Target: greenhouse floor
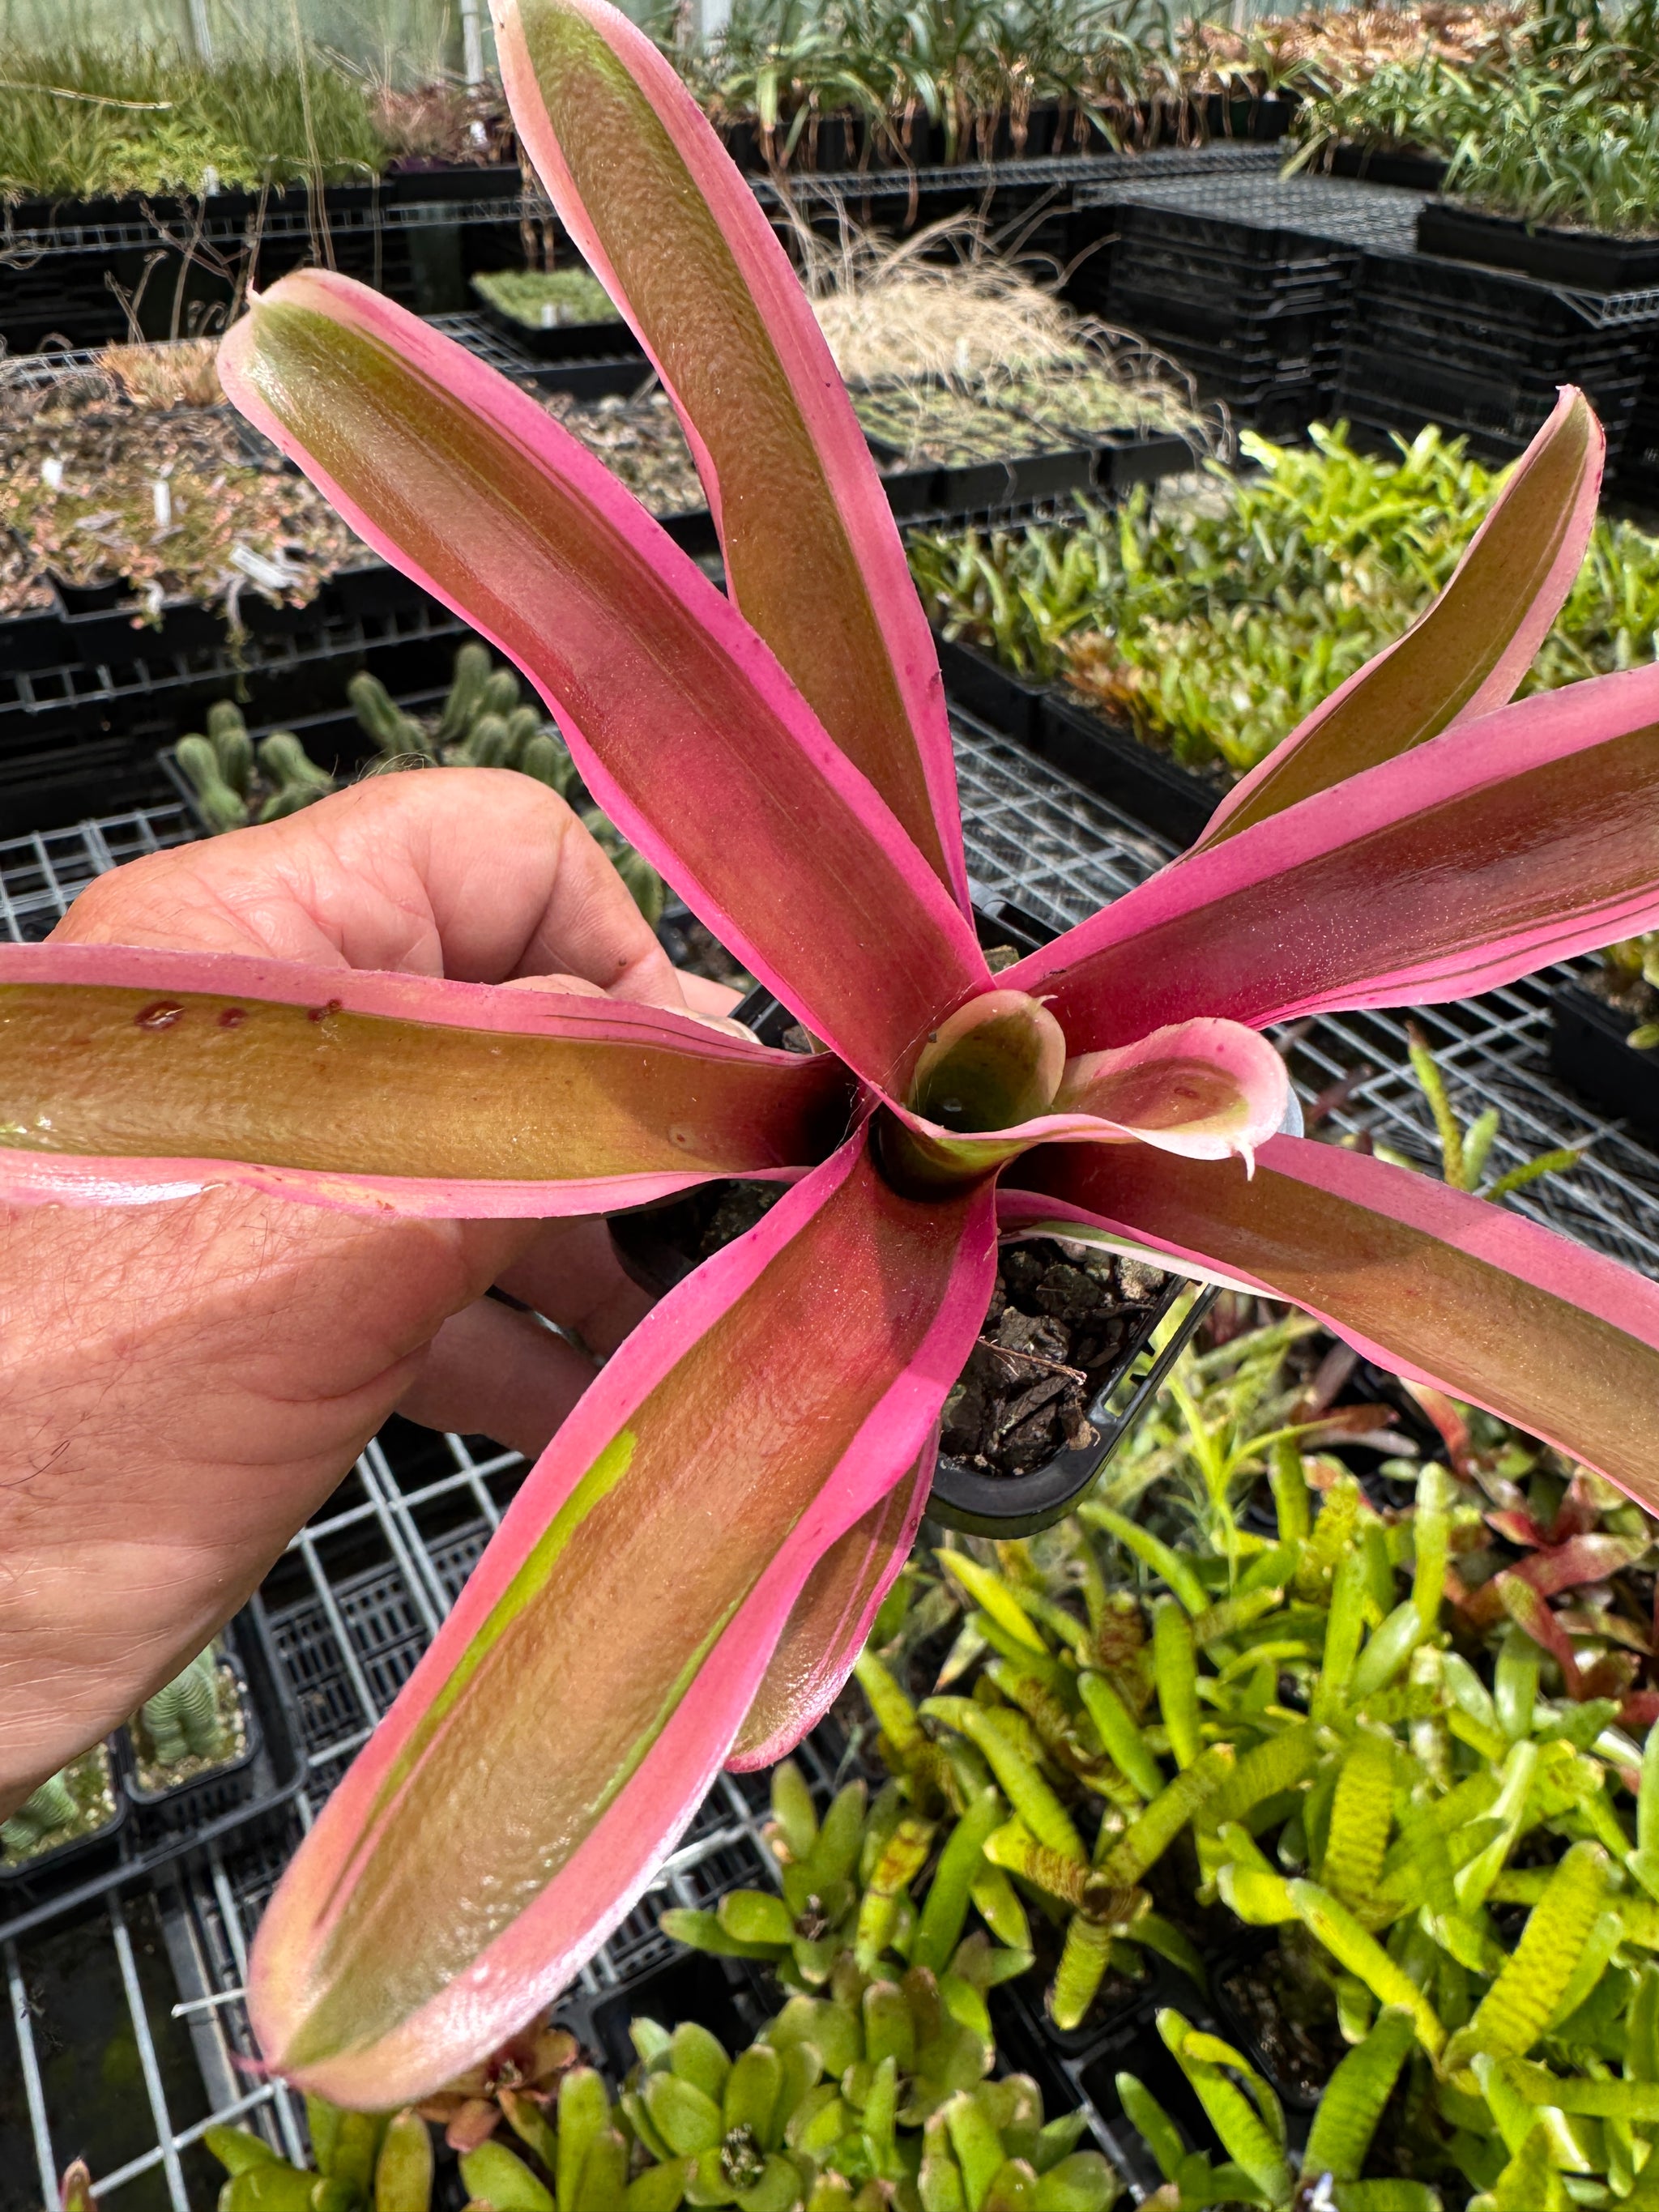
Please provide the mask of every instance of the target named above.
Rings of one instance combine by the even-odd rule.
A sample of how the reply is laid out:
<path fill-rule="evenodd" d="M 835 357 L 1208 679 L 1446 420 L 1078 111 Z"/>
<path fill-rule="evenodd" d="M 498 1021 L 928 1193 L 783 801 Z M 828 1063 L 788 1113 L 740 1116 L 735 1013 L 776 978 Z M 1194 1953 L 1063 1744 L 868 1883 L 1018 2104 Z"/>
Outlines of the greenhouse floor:
<path fill-rule="evenodd" d="M 99 2199 L 122 2212 L 191 2212 L 211 2203 L 218 2177 L 199 2140 L 216 2119 L 252 2118 L 296 2158 L 303 2142 L 297 2100 L 244 2068 L 252 2049 L 240 1996 L 252 1928 L 296 1836 L 404 1681 L 495 1527 L 523 1463 L 475 1438 L 441 1437 L 394 1420 L 278 1563 L 263 1592 L 276 1650 L 300 1718 L 305 1772 L 298 1793 L 258 1842 L 211 1850 L 152 1884 L 140 1881 L 0 1947 L 17 2058 L 0 2042 L 0 2212 L 56 2203 L 58 2175 L 70 2157 L 88 2156 Z M 1577 1169 L 1520 1194 L 1519 1209 L 1650 1274 L 1659 1275 L 1659 1157 L 1559 1088 L 1547 1073 L 1547 975 L 1421 1017 L 1456 1108 L 1497 1103 L 1504 1118 L 1492 1162 L 1500 1170 L 1563 1144 L 1591 1148 Z M 1068 925 L 1140 882 L 1170 857 L 1170 848 L 1013 744 L 963 717 L 956 734 L 970 876 L 982 907 L 1007 902 L 1050 924 Z M 1438 1155 L 1431 1117 L 1408 1068 L 1403 1020 L 1379 1012 L 1320 1019 L 1281 1036 L 1304 1102 L 1340 1088 L 1328 1120 L 1428 1164 Z M 724 1778 L 664 1870 L 659 1887 L 635 1910 L 580 1978 L 577 2005 L 660 1965 L 672 1948 L 655 1925 L 664 1903 L 698 1905 L 770 1872 L 760 1831 L 764 1782 Z M 173 805 L 0 843 L 0 939 L 37 940 L 97 873 L 191 835 L 184 809 Z M 106 2033 L 89 2039 L 84 2022 L 101 2002 Z M 831 1779 L 814 1753 L 814 1784 Z"/>

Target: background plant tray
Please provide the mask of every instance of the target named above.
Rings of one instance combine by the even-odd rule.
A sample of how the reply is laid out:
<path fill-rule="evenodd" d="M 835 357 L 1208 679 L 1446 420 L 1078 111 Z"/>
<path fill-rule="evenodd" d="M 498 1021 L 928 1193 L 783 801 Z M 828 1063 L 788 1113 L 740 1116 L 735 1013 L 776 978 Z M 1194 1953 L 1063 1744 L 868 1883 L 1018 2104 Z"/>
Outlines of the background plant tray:
<path fill-rule="evenodd" d="M 1181 848 L 1196 839 L 1224 793 L 1224 784 L 1205 778 L 1140 742 L 1127 726 L 1107 720 L 1055 687 L 1029 683 L 1005 670 L 978 648 L 935 635 L 948 696 Z"/>
<path fill-rule="evenodd" d="M 1636 1024 L 1633 1017 L 1620 1012 L 1577 981 L 1565 981 L 1557 983 L 1551 994 L 1550 1063 L 1554 1073 L 1565 1082 L 1652 1137 L 1659 1137 L 1659 1049 L 1635 1050 L 1625 1040 Z"/>
<path fill-rule="evenodd" d="M 161 1872 L 182 1853 L 250 1838 L 286 1812 L 307 1778 L 288 1690 L 275 1654 L 264 1606 L 256 1595 L 236 1618 L 234 1636 L 258 1725 L 259 1742 L 234 1790 L 216 1802 L 209 1788 L 226 1773 L 204 1778 L 199 1796 L 191 1787 L 174 1794 L 183 1820 L 125 1820 L 130 1800 L 118 1765 L 115 1778 L 118 1814 L 108 1846 L 96 1857 L 66 1848 L 56 1869 L 46 1862 L 38 1876 L 18 1875 L 0 1887 L 0 1941 L 12 1940 L 77 1911 L 114 1888 Z"/>
<path fill-rule="evenodd" d="M 630 354 L 639 364 L 640 377 L 647 374 L 642 349 L 624 319 L 613 315 L 602 320 L 556 325 L 546 328 L 515 319 L 486 299 L 481 310 L 492 325 L 520 349 L 538 360 L 552 363 L 592 359 L 613 360 Z"/>
<path fill-rule="evenodd" d="M 1635 291 L 1659 285 L 1659 239 L 1622 239 L 1606 234 L 1540 226 L 1437 198 L 1425 204 L 1418 218 L 1417 243 L 1421 253 L 1486 265 L 1522 270 L 1546 283 L 1600 292 Z"/>

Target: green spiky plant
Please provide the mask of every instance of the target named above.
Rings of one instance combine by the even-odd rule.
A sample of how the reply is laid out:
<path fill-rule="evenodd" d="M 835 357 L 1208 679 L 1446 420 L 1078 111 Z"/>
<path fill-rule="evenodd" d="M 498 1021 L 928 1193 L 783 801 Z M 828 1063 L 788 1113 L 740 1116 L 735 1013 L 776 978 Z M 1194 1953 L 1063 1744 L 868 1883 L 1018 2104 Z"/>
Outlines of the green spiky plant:
<path fill-rule="evenodd" d="M 1322 2097 L 1302 2157 L 1293 2168 L 1282 2106 L 1272 2087 L 1234 2046 L 1192 2026 L 1180 2013 L 1168 2008 L 1158 2014 L 1157 2028 L 1201 2106 L 1226 2156 L 1218 2166 L 1206 2152 L 1188 2148 L 1175 2121 L 1135 2075 L 1125 2070 L 1115 2077 L 1120 2101 L 1157 2161 L 1164 2184 L 1146 2201 L 1154 2212 L 1204 2212 L 1207 2207 L 1249 2205 L 1291 2212 L 1313 2203 L 1329 2212 L 1440 2212 L 1441 2197 L 1431 2185 L 1411 2179 L 1361 2178 L 1379 2123 L 1412 2045 L 1413 2026 L 1408 2011 L 1385 2008 L 1367 2033 L 1338 2065 Z"/>

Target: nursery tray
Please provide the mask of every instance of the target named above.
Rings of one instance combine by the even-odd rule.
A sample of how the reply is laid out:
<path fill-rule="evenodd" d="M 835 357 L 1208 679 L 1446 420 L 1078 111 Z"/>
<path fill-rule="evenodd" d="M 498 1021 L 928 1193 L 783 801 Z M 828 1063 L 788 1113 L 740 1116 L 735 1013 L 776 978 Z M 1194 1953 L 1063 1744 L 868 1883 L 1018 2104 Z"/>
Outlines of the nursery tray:
<path fill-rule="evenodd" d="M 485 297 L 480 303 L 489 325 L 524 352 L 542 362 L 556 363 L 599 358 L 609 362 L 628 356 L 641 365 L 637 374 L 645 375 L 643 351 L 625 320 L 616 315 L 599 320 L 547 325 L 526 324 L 511 316 Z"/>
<path fill-rule="evenodd" d="M 1557 984 L 1551 993 L 1550 1066 L 1557 1077 L 1616 1115 L 1627 1120 L 1650 1137 L 1659 1137 L 1659 1049 L 1634 1049 L 1626 1041 L 1636 1021 L 1607 1004 L 1580 983 L 1570 981 Z"/>
<path fill-rule="evenodd" d="M 102 1742 L 112 1802 L 112 1815 L 98 1828 L 14 1865 L 0 1861 L 0 1934 L 9 1929 L 13 1917 L 77 1881 L 83 1882 L 117 1865 L 121 1832 L 128 1817 L 128 1806 L 123 1791 L 117 1738 L 111 1736 Z"/>
<path fill-rule="evenodd" d="M 70 651 L 59 608 L 55 606 L 0 617 L 0 676 L 25 673 L 63 665 Z"/>
<path fill-rule="evenodd" d="M 264 1669 L 248 1663 L 244 1646 L 253 1640 L 252 1631 L 245 1637 L 234 1621 L 221 1634 L 223 1656 L 231 1667 L 244 1721 L 246 1741 L 242 1753 L 173 1788 L 156 1791 L 145 1788 L 140 1780 L 137 1746 L 129 1726 L 118 1739 L 122 1787 L 132 1807 L 137 1832 L 143 1842 L 189 1835 L 247 1802 L 258 1787 L 259 1764 L 266 1748 L 263 1718 L 278 1729 L 288 1725 L 287 1713 L 276 1690 L 274 1668 L 268 1651 Z M 262 1699 L 254 1691 L 255 1678 L 260 1679 L 266 1695 Z"/>
<path fill-rule="evenodd" d="M 1593 231 L 1540 226 L 1446 201 L 1432 200 L 1424 206 L 1418 217 L 1417 242 L 1419 253 L 1484 265 L 1522 270 L 1544 282 L 1591 292 L 1638 291 L 1659 285 L 1659 239 L 1626 239 Z"/>
<path fill-rule="evenodd" d="M 95 1856 L 72 1847 L 50 1856 L 35 1874 L 24 1869 L 0 1882 L 0 1942 L 14 1939 L 76 1910 L 115 1887 L 152 1876 L 185 1852 L 267 1826 L 271 1815 L 284 1814 L 307 1776 L 298 1730 L 273 1649 L 262 1602 L 256 1595 L 235 1618 L 232 1631 L 258 1724 L 260 1741 L 236 1801 L 214 1805 L 198 1798 L 187 1821 L 176 1826 L 128 1816 L 133 1802 L 117 1757 L 116 1785 L 118 1820 L 97 1841 L 102 1848 Z M 222 1780 L 226 1770 L 200 1778 L 206 1784 Z"/>
<path fill-rule="evenodd" d="M 383 204 L 405 206 L 512 199 L 520 196 L 525 186 L 522 173 L 515 164 L 456 164 L 440 161 L 421 167 L 411 162 L 409 166 L 393 165 L 380 181 Z"/>
<path fill-rule="evenodd" d="M 1016 677 L 971 646 L 944 638 L 935 633 L 947 695 L 957 703 L 1009 736 L 1155 832 L 1185 848 L 1197 837 L 1224 794 L 1224 787 L 1190 770 L 1141 743 L 1127 726 L 1109 720 L 1051 686 L 1035 684 Z"/>

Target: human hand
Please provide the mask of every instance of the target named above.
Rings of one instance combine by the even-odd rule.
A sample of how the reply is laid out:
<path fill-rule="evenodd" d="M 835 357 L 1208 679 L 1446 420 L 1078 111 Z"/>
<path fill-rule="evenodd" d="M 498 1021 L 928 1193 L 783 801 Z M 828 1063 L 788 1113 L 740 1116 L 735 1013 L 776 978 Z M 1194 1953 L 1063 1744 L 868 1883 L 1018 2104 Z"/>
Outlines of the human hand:
<path fill-rule="evenodd" d="M 222 1185 L 186 1200 L 113 1210 L 0 1206 L 0 1816 L 172 1677 L 242 1602 L 391 1412 L 538 1453 L 594 1371 L 580 1349 L 484 1291 L 494 1284 L 608 1355 L 649 1304 L 619 1267 L 601 1218 L 541 1222 L 367 1219 Z M 374 778 L 280 822 L 146 857 L 94 882 L 52 933 L 58 939 L 229 952 L 593 994 L 721 1014 L 732 994 L 676 973 L 598 846 L 564 803 L 532 779 L 497 769 Z"/>

